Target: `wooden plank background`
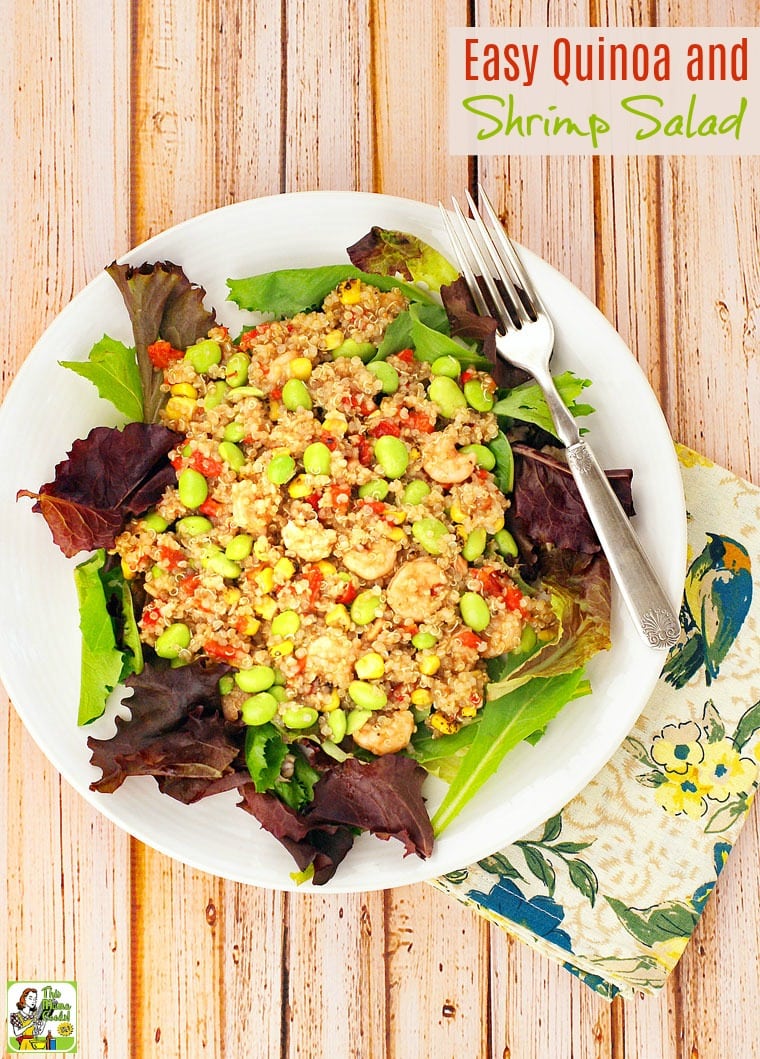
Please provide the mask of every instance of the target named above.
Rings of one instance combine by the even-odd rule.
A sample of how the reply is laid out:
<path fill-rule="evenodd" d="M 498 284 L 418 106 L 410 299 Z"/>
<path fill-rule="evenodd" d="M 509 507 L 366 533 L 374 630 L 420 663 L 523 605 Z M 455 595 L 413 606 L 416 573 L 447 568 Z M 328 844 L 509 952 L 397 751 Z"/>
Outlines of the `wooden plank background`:
<path fill-rule="evenodd" d="M 6 152 L 0 189 L 0 257 L 6 292 L 0 312 L 3 390 L 40 333 L 77 290 L 113 258 L 158 230 L 217 205 L 285 190 L 358 188 L 435 201 L 482 177 L 516 237 L 546 257 L 598 303 L 636 353 L 662 403 L 674 435 L 751 480 L 760 481 L 760 378 L 757 335 L 760 294 L 758 159 L 610 158 L 461 158 L 447 154 L 444 39 L 448 24 L 536 25 L 551 24 L 753 25 L 759 15 L 754 0 L 652 0 L 639 6 L 618 0 L 444 0 L 319 0 L 163 0 L 4 0 L 3 19 L 9 42 L 0 72 L 0 136 Z M 348 897 L 276 894 L 225 882 L 177 864 L 121 834 L 68 788 L 37 750 L 5 699 L 3 766 L 0 770 L 0 871 L 8 924 L 0 934 L 0 957 L 9 978 L 44 976 L 79 980 L 81 1056 L 203 1056 L 509 1059 L 710 1059 L 759 1056 L 756 967 L 760 948 L 757 812 L 753 812 L 684 958 L 660 997 L 608 1005 L 557 967 L 426 885 Z M 29 856 L 25 826 L 35 826 L 35 856 Z"/>

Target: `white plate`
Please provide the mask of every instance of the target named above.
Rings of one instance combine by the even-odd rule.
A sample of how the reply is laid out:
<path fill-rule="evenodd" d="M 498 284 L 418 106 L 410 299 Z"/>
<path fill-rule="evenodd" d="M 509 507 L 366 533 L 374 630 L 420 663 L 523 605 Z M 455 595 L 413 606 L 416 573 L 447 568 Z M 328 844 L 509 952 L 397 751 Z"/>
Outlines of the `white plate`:
<path fill-rule="evenodd" d="M 0 618 L 0 676 L 30 733 L 53 764 L 88 801 L 130 834 L 175 858 L 216 875 L 275 889 L 293 889 L 291 856 L 248 815 L 235 807 L 238 796 L 233 791 L 188 807 L 160 794 L 152 777 L 129 778 L 113 796 L 90 792 L 89 785 L 101 773 L 88 762 L 87 735 L 106 737 L 114 731 L 115 702 L 98 722 L 86 729 L 76 728 L 80 653 L 77 610 L 72 568 L 83 556 L 67 561 L 54 544 L 44 520 L 30 511 L 30 500 L 14 501 L 19 488 L 36 489 L 49 480 L 74 441 L 98 424 L 114 425 L 119 419 L 88 382 L 57 366 L 58 359 L 83 359 L 104 332 L 131 344 L 130 326 L 120 295 L 105 272 L 96 278 L 64 309 L 36 345 L 17 376 L 0 413 L 0 495 L 2 614 Z M 428 861 L 403 856 L 401 844 L 362 836 L 324 891 L 344 892 L 379 889 L 420 881 L 462 867 L 520 837 L 555 813 L 594 776 L 621 743 L 649 698 L 664 657 L 642 643 L 613 594 L 612 650 L 594 659 L 589 669 L 595 693 L 566 707 L 535 748 L 525 744 L 508 756 L 498 773 L 444 833 Z M 675 604 L 681 596 L 685 559 L 685 514 L 682 486 L 671 438 L 656 400 L 637 363 L 611 325 L 579 291 L 543 261 L 526 252 L 527 262 L 557 327 L 556 369 L 569 368 L 594 380 L 588 396 L 596 408 L 589 435 L 605 466 L 633 466 L 637 529 Z M 374 224 L 412 232 L 446 252 L 439 214 L 434 206 L 373 194 L 316 192 L 278 196 L 235 204 L 189 220 L 149 240 L 123 258 L 133 264 L 167 259 L 180 263 L 190 279 L 204 286 L 219 316 L 235 332 L 249 317 L 227 302 L 225 280 L 279 268 L 347 261 L 345 249 Z M 424 788 L 432 810 L 440 799 L 443 786 L 431 778 Z"/>

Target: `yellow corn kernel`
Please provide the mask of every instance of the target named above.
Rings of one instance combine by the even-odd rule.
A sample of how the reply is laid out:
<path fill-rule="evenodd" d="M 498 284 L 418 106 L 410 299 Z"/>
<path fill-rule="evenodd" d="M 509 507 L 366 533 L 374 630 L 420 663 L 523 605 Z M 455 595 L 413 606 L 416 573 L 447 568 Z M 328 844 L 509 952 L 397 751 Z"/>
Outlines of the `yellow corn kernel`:
<path fill-rule="evenodd" d="M 179 383 L 172 386 L 170 391 L 172 396 L 185 397 L 193 399 L 197 398 L 198 394 L 196 389 L 190 383 Z"/>
<path fill-rule="evenodd" d="M 269 653 L 274 658 L 279 658 L 284 657 L 293 653 L 294 647 L 292 640 L 285 640 L 269 647 Z"/>
<path fill-rule="evenodd" d="M 241 590 L 235 587 L 229 587 L 223 591 L 223 596 L 224 602 L 229 606 L 233 606 L 238 603 L 242 595 Z"/>
<path fill-rule="evenodd" d="M 384 536 L 391 541 L 399 542 L 405 539 L 406 535 L 405 531 L 399 526 L 395 526 L 386 530 Z"/>
<path fill-rule="evenodd" d="M 261 627 L 261 622 L 252 617 L 247 617 L 241 630 L 240 630 L 243 636 L 254 637 Z"/>
<path fill-rule="evenodd" d="M 452 734 L 459 730 L 460 725 L 455 721 L 446 717 L 438 712 L 434 712 L 429 719 L 430 726 L 442 734 Z"/>
<path fill-rule="evenodd" d="M 355 670 L 357 677 L 361 680 L 379 679 L 385 674 L 385 664 L 381 655 L 376 652 L 369 652 L 357 659 L 355 665 Z"/>
<path fill-rule="evenodd" d="M 420 458 L 421 454 L 420 450 L 416 448 L 411 448 L 409 452 L 409 456 L 410 460 L 414 460 Z"/>
<path fill-rule="evenodd" d="M 168 400 L 164 410 L 165 416 L 169 421 L 176 422 L 190 419 L 196 406 L 196 401 L 188 397 L 172 396 Z"/>
<path fill-rule="evenodd" d="M 352 278 L 343 281 L 338 288 L 340 300 L 343 305 L 348 305 L 357 304 L 361 298 L 361 281 L 357 278 Z"/>
<path fill-rule="evenodd" d="M 422 657 L 418 664 L 418 668 L 423 675 L 430 676 L 434 675 L 440 669 L 441 661 L 440 656 L 433 654 Z"/>
<path fill-rule="evenodd" d="M 413 705 L 418 706 L 427 706 L 432 703 L 433 699 L 432 695 L 429 690 L 421 688 L 416 688 L 411 694 L 410 698 Z"/>
<path fill-rule="evenodd" d="M 493 529 L 489 528 L 488 532 L 493 534 L 499 532 L 504 528 L 505 521 L 503 517 L 493 524 Z"/>
<path fill-rule="evenodd" d="M 254 609 L 257 614 L 265 620 L 270 621 L 277 612 L 277 602 L 270 596 L 265 596 L 258 603 L 254 605 Z"/>
<path fill-rule="evenodd" d="M 326 624 L 331 627 L 338 627 L 340 626 L 347 627 L 352 623 L 346 606 L 342 604 L 335 604 L 326 614 L 324 619 Z"/>
<path fill-rule="evenodd" d="M 326 560 L 322 560 L 317 563 L 318 568 L 324 577 L 335 575 L 337 570 L 334 564 Z"/>
<path fill-rule="evenodd" d="M 327 417 L 323 422 L 322 427 L 325 432 L 335 437 L 344 436 L 349 426 L 344 419 Z"/>
<path fill-rule="evenodd" d="M 466 516 L 463 510 L 459 504 L 455 502 L 452 505 L 449 512 L 449 516 L 452 521 L 456 523 L 461 523 L 466 520 Z"/>
<path fill-rule="evenodd" d="M 269 403 L 269 415 L 270 421 L 276 422 L 280 418 L 281 406 L 281 401 L 272 398 Z"/>
<path fill-rule="evenodd" d="M 470 718 L 475 716 L 477 712 L 477 707 L 470 705 L 462 708 L 461 712 L 462 716 Z"/>
<path fill-rule="evenodd" d="M 390 508 L 384 512 L 383 517 L 397 525 L 403 524 L 407 518 L 407 513 L 401 509 Z"/>
<path fill-rule="evenodd" d="M 322 344 L 324 349 L 328 351 L 338 348 L 344 342 L 344 333 L 338 328 L 327 333 L 324 338 Z"/>
<path fill-rule="evenodd" d="M 269 542 L 265 536 L 260 536 L 255 540 L 253 547 L 253 553 L 259 560 L 266 558 L 269 552 Z"/>
<path fill-rule="evenodd" d="M 121 563 L 121 568 L 123 576 L 125 580 L 132 580 L 135 576 L 135 572 L 130 568 L 126 562 L 126 560 L 122 558 Z"/>
<path fill-rule="evenodd" d="M 312 373 L 312 364 L 308 357 L 297 357 L 290 361 L 289 367 L 290 377 L 304 381 L 309 379 Z"/>
<path fill-rule="evenodd" d="M 321 708 L 323 712 L 332 712 L 340 706 L 340 696 L 337 690 L 333 689 L 326 701 L 322 704 Z"/>
<path fill-rule="evenodd" d="M 290 483 L 288 487 L 288 491 L 291 498 L 298 499 L 302 499 L 310 495 L 313 491 L 313 486 L 308 480 L 305 475 L 300 475 L 296 476 Z"/>
<path fill-rule="evenodd" d="M 288 581 L 295 575 L 295 566 L 291 560 L 286 557 L 282 557 L 275 563 L 274 570 L 274 575 L 278 581 Z"/>
<path fill-rule="evenodd" d="M 270 593 L 274 585 L 274 571 L 272 567 L 266 566 L 253 575 L 254 580 L 263 593 Z"/>
<path fill-rule="evenodd" d="M 466 529 L 461 524 L 456 527 L 456 533 L 462 541 L 466 541 L 469 534 Z"/>

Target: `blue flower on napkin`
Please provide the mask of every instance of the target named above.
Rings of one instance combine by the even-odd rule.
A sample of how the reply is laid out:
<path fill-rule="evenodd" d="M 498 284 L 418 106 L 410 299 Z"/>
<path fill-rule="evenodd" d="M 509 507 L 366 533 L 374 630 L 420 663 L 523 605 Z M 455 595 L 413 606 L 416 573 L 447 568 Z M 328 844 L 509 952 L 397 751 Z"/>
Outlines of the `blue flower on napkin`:
<path fill-rule="evenodd" d="M 564 919 L 564 909 L 550 897 L 541 895 L 528 899 L 511 879 L 502 878 L 487 894 L 477 891 L 470 891 L 467 896 L 481 905 L 502 916 L 519 926 L 525 927 L 539 937 L 544 939 L 569 952 L 573 952 L 570 936 L 558 926 Z"/>

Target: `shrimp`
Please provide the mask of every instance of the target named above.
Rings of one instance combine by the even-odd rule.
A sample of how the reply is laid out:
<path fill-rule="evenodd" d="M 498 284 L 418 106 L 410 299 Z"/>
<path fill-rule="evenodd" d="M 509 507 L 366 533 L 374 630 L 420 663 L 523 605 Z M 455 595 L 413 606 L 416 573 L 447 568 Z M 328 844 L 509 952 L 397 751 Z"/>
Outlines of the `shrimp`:
<path fill-rule="evenodd" d="M 264 481 L 255 483 L 247 478 L 233 483 L 231 487 L 232 521 L 234 525 L 245 530 L 255 536 L 265 534 L 277 512 L 281 496 L 275 486 L 268 490 Z"/>
<path fill-rule="evenodd" d="M 455 435 L 449 434 L 448 428 L 442 432 L 431 434 L 422 445 L 422 467 L 434 482 L 445 485 L 463 482 L 470 477 L 477 463 L 476 456 L 470 452 L 462 452 L 456 448 Z"/>
<path fill-rule="evenodd" d="M 307 680 L 323 682 L 335 686 L 347 686 L 353 678 L 353 667 L 358 651 L 356 644 L 352 644 L 343 634 L 332 631 L 315 638 L 307 646 L 304 673 Z"/>
<path fill-rule="evenodd" d="M 404 618 L 420 621 L 425 619 L 437 611 L 446 601 L 445 589 L 448 583 L 446 575 L 432 559 L 416 559 L 404 564 L 394 576 L 387 589 L 387 602 L 396 614 Z"/>
<path fill-rule="evenodd" d="M 315 520 L 304 525 L 299 525 L 290 520 L 282 527 L 281 536 L 287 550 L 298 557 L 308 562 L 317 562 L 329 556 L 337 539 L 337 534 L 334 530 L 324 527 Z"/>
<path fill-rule="evenodd" d="M 379 756 L 400 751 L 407 746 L 415 727 L 414 717 L 409 710 L 403 709 L 387 713 L 375 713 L 363 726 L 353 733 L 353 739 L 357 745 Z"/>
<path fill-rule="evenodd" d="M 343 555 L 343 562 L 347 569 L 364 579 L 370 581 L 378 580 L 390 573 L 395 564 L 400 545 L 385 538 L 379 538 L 363 546 L 350 549 Z"/>
<path fill-rule="evenodd" d="M 515 650 L 520 646 L 523 623 L 519 615 L 513 611 L 501 611 L 493 614 L 487 629 L 481 634 L 487 645 L 481 656 L 486 658 L 492 658 Z"/>

